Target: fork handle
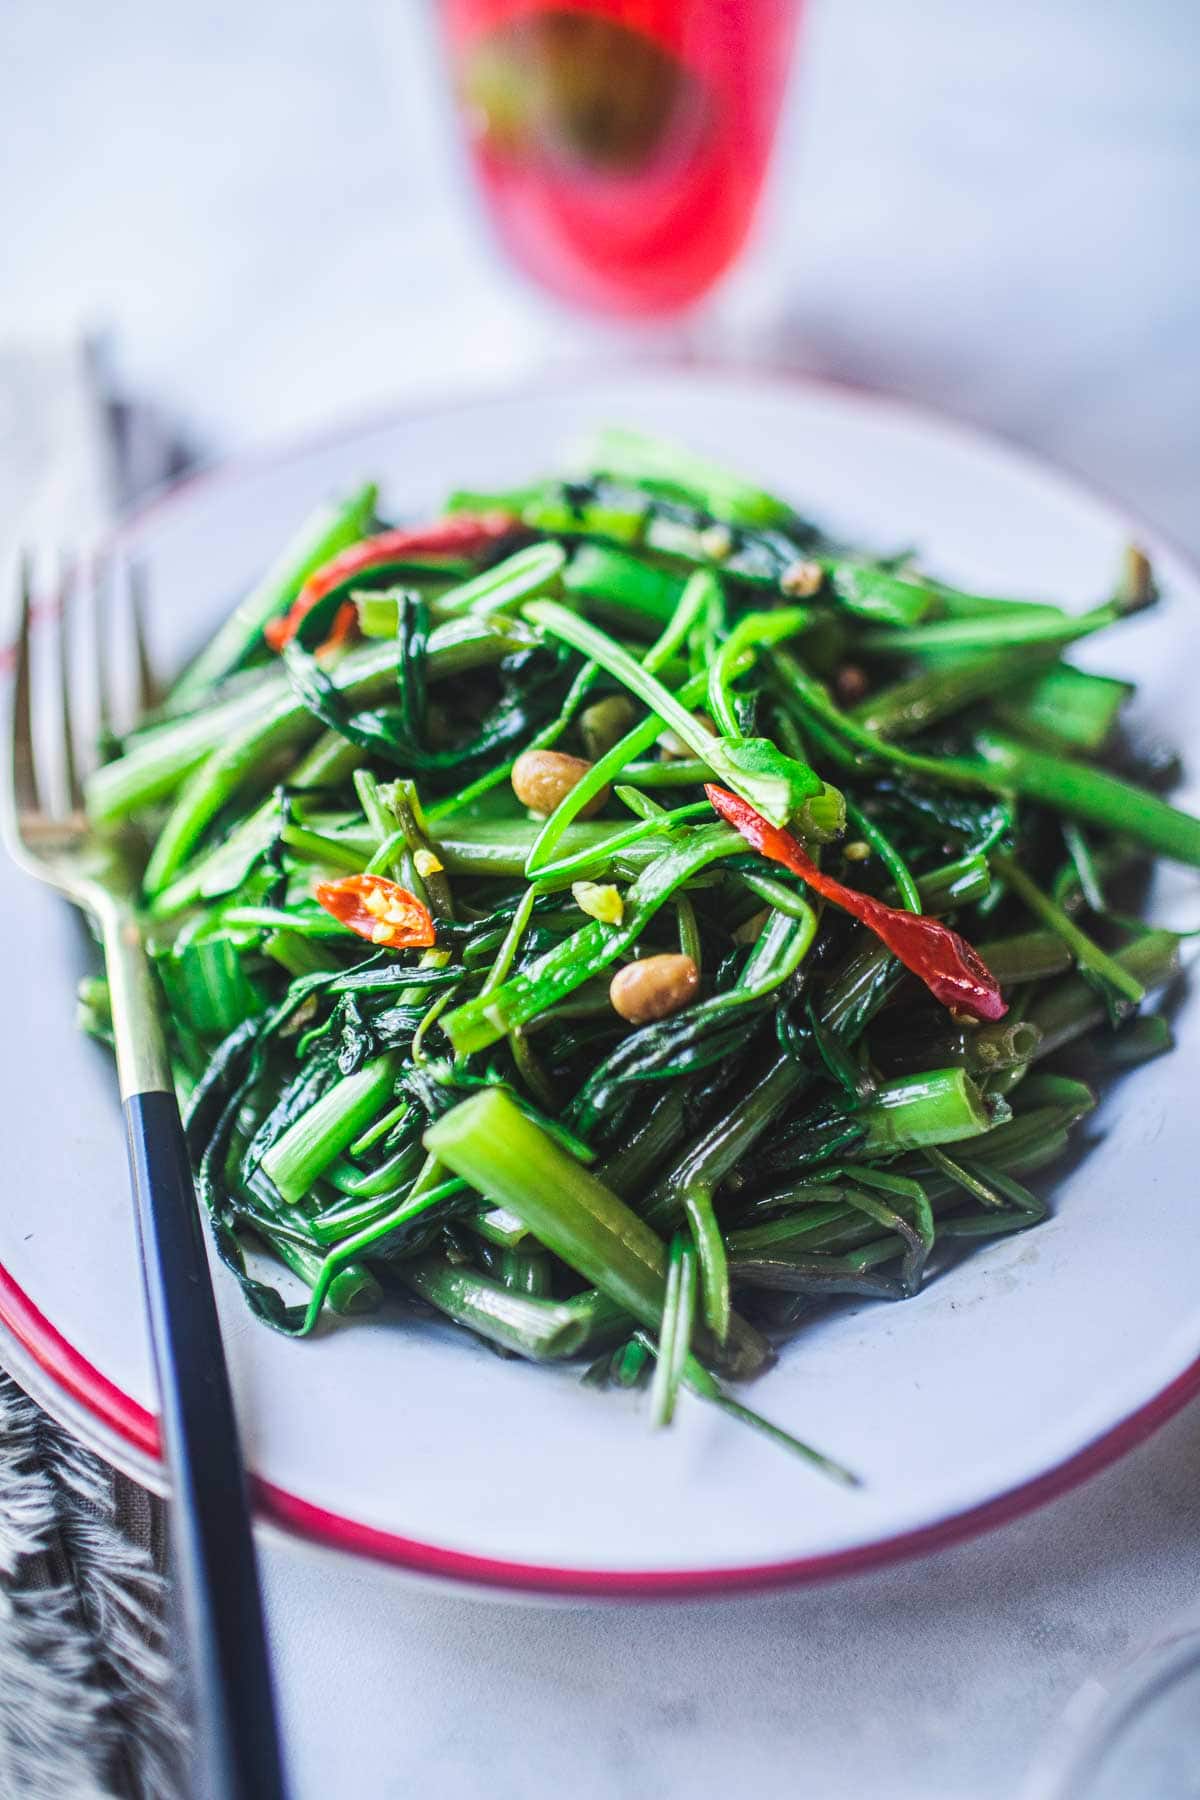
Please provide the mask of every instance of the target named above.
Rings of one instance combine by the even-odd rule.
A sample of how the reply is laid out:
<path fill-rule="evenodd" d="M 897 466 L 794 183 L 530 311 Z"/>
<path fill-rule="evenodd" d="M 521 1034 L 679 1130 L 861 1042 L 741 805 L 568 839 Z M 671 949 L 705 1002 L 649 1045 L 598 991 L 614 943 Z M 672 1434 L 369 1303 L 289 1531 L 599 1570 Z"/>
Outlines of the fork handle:
<path fill-rule="evenodd" d="M 152 1344 L 160 1397 L 162 1433 L 171 1486 L 171 1538 L 177 1585 L 188 1642 L 198 1752 L 212 1800 L 282 1800 L 284 1791 L 273 1695 L 243 1462 L 194 1187 L 175 1094 L 161 1090 L 132 1093 L 124 1098 L 129 1163 L 135 1197 Z"/>

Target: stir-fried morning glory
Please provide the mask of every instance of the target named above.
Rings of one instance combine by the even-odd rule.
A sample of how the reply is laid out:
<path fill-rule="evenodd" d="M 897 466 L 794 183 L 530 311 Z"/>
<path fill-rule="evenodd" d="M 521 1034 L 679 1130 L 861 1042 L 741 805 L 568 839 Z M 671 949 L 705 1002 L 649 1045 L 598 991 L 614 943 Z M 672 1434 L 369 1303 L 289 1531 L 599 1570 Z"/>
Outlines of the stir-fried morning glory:
<path fill-rule="evenodd" d="M 379 518 L 372 485 L 317 512 L 89 787 L 93 822 L 144 845 L 144 887 L 197 1180 L 220 1250 L 256 1315 L 280 1332 L 307 1334 L 329 1313 L 434 1309 L 504 1354 L 584 1365 L 593 1383 L 649 1386 L 652 1420 L 666 1425 L 685 1392 L 760 1430 L 836 1480 L 854 1476 L 730 1395 L 831 1297 L 908 1299 L 963 1243 L 1036 1226 L 1048 1202 L 1027 1184 L 1062 1156 L 1101 1079 L 1170 1048 L 1170 1024 L 1148 1005 L 1176 974 L 1178 937 L 1138 922 L 1138 893 L 1157 856 L 1200 867 L 1200 823 L 1142 782 L 1120 722 L 1130 685 L 1077 668 L 1069 649 L 1155 599 L 1153 577 L 1137 551 L 1089 613 L 952 589 L 906 563 L 831 541 L 782 500 L 704 459 L 625 430 L 600 434 L 587 472 L 508 493 L 450 495 L 439 518 L 399 526 Z M 107 995 L 94 978 L 81 994 L 81 1022 L 103 1037 Z"/>

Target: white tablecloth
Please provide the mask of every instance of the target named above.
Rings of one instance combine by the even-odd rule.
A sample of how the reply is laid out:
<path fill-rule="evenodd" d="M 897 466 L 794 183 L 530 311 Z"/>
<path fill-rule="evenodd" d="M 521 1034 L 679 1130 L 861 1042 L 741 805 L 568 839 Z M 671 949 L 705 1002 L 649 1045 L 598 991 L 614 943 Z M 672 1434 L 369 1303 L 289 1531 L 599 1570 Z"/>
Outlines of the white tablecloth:
<path fill-rule="evenodd" d="M 888 1572 L 804 1593 L 717 1606 L 610 1610 L 504 1606 L 438 1593 L 272 1544 L 263 1558 L 297 1796 L 427 1794 L 438 1800 L 541 1800 L 568 1787 L 577 1800 L 743 1793 L 831 1800 L 1009 1800 L 1048 1720 L 1078 1680 L 1134 1644 L 1200 1588 L 1200 1414 L 1194 1409 L 1086 1489 L 988 1538 Z M 125 375 L 193 421 L 217 451 L 454 387 L 508 380 L 542 361 L 612 347 L 613 336 L 544 307 L 492 255 L 458 181 L 424 8 L 413 0 L 217 0 L 203 8 L 17 1 L 6 9 L 0 79 L 0 237 L 6 246 L 0 334 L 110 325 Z M 1008 0 L 1002 7 L 975 0 L 816 0 L 757 246 L 697 334 L 703 341 L 922 399 L 1044 450 L 1200 550 L 1194 494 L 1200 438 L 1199 11 L 1176 0 Z"/>

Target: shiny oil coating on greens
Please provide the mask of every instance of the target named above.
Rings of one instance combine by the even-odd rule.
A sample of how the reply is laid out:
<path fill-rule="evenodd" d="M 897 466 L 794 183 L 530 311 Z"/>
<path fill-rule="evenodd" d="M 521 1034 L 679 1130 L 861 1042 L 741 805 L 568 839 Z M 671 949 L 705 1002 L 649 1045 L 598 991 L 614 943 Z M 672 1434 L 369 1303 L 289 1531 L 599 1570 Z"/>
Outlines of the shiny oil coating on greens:
<path fill-rule="evenodd" d="M 584 474 L 505 493 L 448 495 L 442 518 L 399 531 L 378 518 L 373 486 L 321 508 L 90 788 L 97 828 L 141 833 L 145 894 L 199 1188 L 222 1256 L 264 1323 L 307 1334 L 324 1314 L 432 1308 L 507 1354 L 581 1363 L 595 1382 L 649 1386 L 652 1418 L 668 1422 L 682 1388 L 767 1433 L 839 1480 L 852 1475 L 731 1397 L 724 1383 L 755 1374 L 828 1296 L 906 1299 L 966 1240 L 1030 1228 L 1047 1213 L 1045 1176 L 1095 1102 L 1094 1081 L 1170 1048 L 1169 1025 L 1145 1003 L 1177 970 L 1178 939 L 1138 923 L 1138 893 L 1156 856 L 1200 866 L 1200 824 L 1163 797 L 1163 773 L 1123 731 L 1118 623 L 1156 598 L 1150 568 L 1136 550 L 1089 612 L 957 590 L 879 552 L 833 542 L 780 499 L 704 459 L 625 430 L 599 434 Z M 990 1012 L 948 1008 L 835 900 L 847 888 L 895 909 L 951 927 L 998 990 Z M 1069 660 L 1072 643 L 1113 629 L 1115 675 L 1086 674 Z M 94 979 L 80 995 L 83 1024 L 104 1034 L 106 994 Z"/>

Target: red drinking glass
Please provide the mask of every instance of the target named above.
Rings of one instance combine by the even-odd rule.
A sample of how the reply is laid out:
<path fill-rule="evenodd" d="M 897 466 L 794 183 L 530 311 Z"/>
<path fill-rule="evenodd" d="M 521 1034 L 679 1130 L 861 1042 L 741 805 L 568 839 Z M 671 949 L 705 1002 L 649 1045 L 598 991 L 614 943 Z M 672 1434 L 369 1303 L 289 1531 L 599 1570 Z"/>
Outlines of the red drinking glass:
<path fill-rule="evenodd" d="M 505 246 L 528 273 L 575 304 L 630 317 L 678 313 L 705 294 L 736 258 L 749 231 L 767 167 L 801 0 L 442 0 L 456 91 L 467 126 L 473 164 Z"/>

